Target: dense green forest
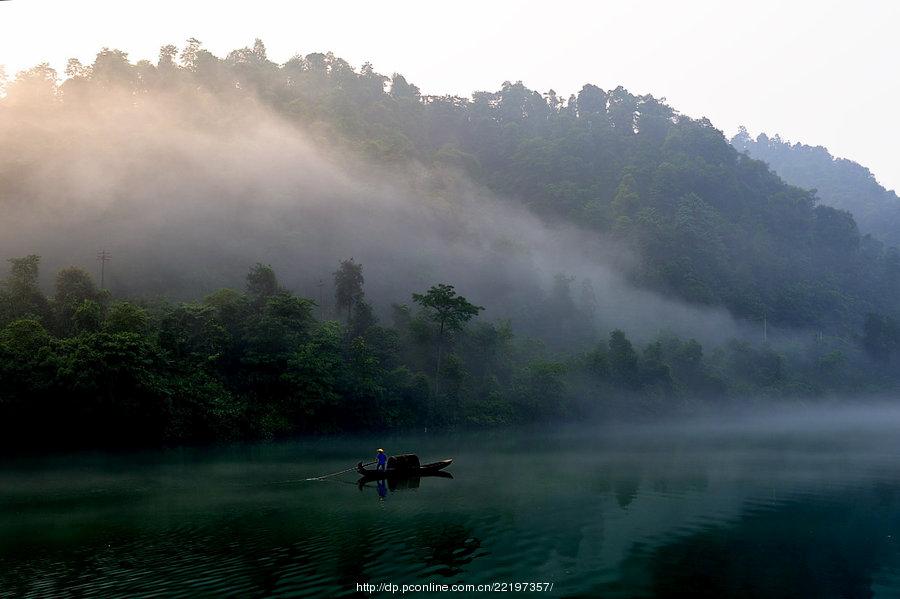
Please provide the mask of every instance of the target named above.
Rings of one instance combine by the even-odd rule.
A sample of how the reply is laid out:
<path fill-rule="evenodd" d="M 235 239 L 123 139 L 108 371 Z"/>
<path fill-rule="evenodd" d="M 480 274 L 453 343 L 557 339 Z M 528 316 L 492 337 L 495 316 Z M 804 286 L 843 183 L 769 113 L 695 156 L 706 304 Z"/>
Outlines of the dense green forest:
<path fill-rule="evenodd" d="M 900 200 L 895 192 L 884 188 L 867 168 L 851 160 L 833 157 L 826 148 L 798 143 L 791 143 L 781 139 L 778 135 L 771 137 L 761 133 L 755 140 L 743 129 L 730 141 L 736 148 L 754 158 L 766 162 L 778 175 L 791 184 L 807 189 L 814 189 L 823 204 L 849 212 L 859 225 L 861 231 L 872 236 L 890 246 L 900 246 Z"/>
<path fill-rule="evenodd" d="M 363 264 L 344 259 L 333 274 L 333 293 L 341 314 L 336 320 L 318 320 L 316 302 L 284 290 L 270 266 L 258 264 L 248 271 L 245 290 L 221 289 L 196 302 L 125 301 L 97 288 L 89 274 L 73 266 L 57 273 L 52 298 L 38 287 L 39 256 L 12 259 L 0 298 L 0 437 L 8 445 L 27 446 L 181 443 L 341 431 L 404 429 L 415 427 L 487 427 L 519 423 L 563 421 L 595 416 L 652 414 L 689 405 L 724 405 L 750 397 L 814 397 L 825 393 L 885 389 L 891 384 L 890 365 L 874 366 L 862 351 L 824 341 L 797 344 L 788 351 L 736 341 L 711 349 L 667 333 L 643 347 L 636 347 L 622 331 L 614 330 L 585 352 L 553 353 L 537 340 L 517 337 L 507 322 L 488 322 L 477 317 L 482 311 L 448 284 L 437 284 L 412 295 L 408 303 L 392 306 L 392 323 L 379 323 L 365 297 Z"/>
<path fill-rule="evenodd" d="M 12 265 L 0 298 L 0 419 L 4 440 L 89 444 L 223 439 L 314 432 L 423 426 L 482 426 L 581 417 L 598 413 L 653 411 L 703 401 L 720 402 L 749 397 L 805 397 L 893 389 L 900 342 L 896 296 L 900 287 L 900 254 L 861 232 L 849 212 L 818 204 L 814 193 L 785 183 L 762 162 L 741 153 L 706 119 L 689 118 L 654 97 L 587 85 L 569 98 L 530 90 L 519 82 L 470 97 L 425 96 L 399 73 L 387 78 L 366 65 L 358 69 L 329 53 L 298 56 L 281 65 L 269 61 L 262 41 L 218 59 L 192 39 L 182 51 L 166 45 L 156 62 L 131 62 L 122 51 L 103 49 L 91 66 L 70 61 L 64 82 L 45 64 L 6 81 L 0 105 L 0 134 L 13 142 L 0 149 L 0 206 L 9 214 L 37 213 L 36 225 L 8 226 L 0 243 Z M 58 271 L 50 295 L 37 258 L 37 226 L 52 231 L 40 240 L 65 258 L 94 228 L 121 215 L 162 229 L 178 227 L 179 218 L 152 212 L 155 204 L 189 205 L 198 195 L 193 164 L 174 162 L 155 145 L 147 152 L 158 169 L 122 190 L 111 182 L 136 167 L 130 151 L 155 139 L 146 131 L 133 143 L 117 139 L 105 153 L 129 157 L 114 174 L 98 167 L 61 122 L 93 123 L 112 114 L 129 124 L 139 116 L 153 134 L 187 144 L 176 132 L 196 126 L 229 129 L 260 106 L 309 136 L 317 153 L 391 172 L 453 173 L 557 227 L 575 226 L 590 238 L 610 240 L 638 257 L 624 275 L 634 287 L 702 309 L 722 308 L 760 333 L 714 343 L 657 331 L 597 330 L 596 322 L 615 323 L 618 314 L 591 315 L 561 264 L 545 297 L 522 291 L 520 272 L 488 264 L 525 241 L 509 222 L 510 235 L 474 260 L 455 248 L 410 278 L 390 277 L 404 265 L 366 258 L 366 269 L 379 268 L 378 285 L 405 290 L 395 302 L 368 301 L 361 264 L 318 246 L 285 262 L 326 261 L 334 270 L 334 294 L 280 283 L 272 267 L 258 263 L 240 283 L 250 254 L 301 242 L 302 235 L 245 243 L 225 256 L 233 285 L 183 303 L 159 291 L 205 276 L 219 247 L 283 224 L 291 206 L 240 229 L 218 229 L 252 211 L 226 201 L 229 192 L 250 197 L 262 193 L 259 182 L 211 189 L 221 202 L 198 220 L 196 239 L 179 232 L 178 242 L 196 251 L 170 256 L 161 238 L 131 254 L 126 297 L 102 290 L 77 266 Z M 412 220 L 397 232 L 369 219 L 374 201 L 340 209 L 363 215 L 347 237 L 409 237 L 404 253 L 411 262 L 426 251 Z M 70 182 L 42 159 L 76 164 L 80 180 L 101 180 L 116 192 L 79 213 Z M 456 218 L 450 238 L 503 212 L 475 218 L 452 210 L 458 187 L 437 176 L 428 180 L 428 197 L 451 198 L 438 207 Z M 302 219 L 328 236 L 333 214 Z M 192 107 L 172 129 L 165 112 L 176 104 Z M 225 180 L 243 164 L 234 162 L 211 174 Z M 207 140 L 190 152 L 213 154 L 219 142 Z M 135 255 L 163 260 L 159 268 L 142 267 Z M 314 191 L 334 205 L 332 184 Z M 779 332 L 776 343 L 763 338 L 762 325 Z M 211 241 L 201 241 L 200 225 L 217 232 Z"/>

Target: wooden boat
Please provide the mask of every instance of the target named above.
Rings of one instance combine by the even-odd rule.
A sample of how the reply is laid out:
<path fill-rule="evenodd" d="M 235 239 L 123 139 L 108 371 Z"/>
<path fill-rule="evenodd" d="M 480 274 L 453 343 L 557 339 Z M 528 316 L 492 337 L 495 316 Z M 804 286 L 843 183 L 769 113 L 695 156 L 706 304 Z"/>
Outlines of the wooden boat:
<path fill-rule="evenodd" d="M 357 470 L 360 475 L 369 480 L 418 477 L 447 474 L 440 471 L 449 466 L 453 460 L 449 459 L 427 464 L 420 465 L 417 456 L 392 456 L 388 461 L 386 470 L 378 470 L 374 468 L 366 468 L 361 462 L 357 466 Z"/>

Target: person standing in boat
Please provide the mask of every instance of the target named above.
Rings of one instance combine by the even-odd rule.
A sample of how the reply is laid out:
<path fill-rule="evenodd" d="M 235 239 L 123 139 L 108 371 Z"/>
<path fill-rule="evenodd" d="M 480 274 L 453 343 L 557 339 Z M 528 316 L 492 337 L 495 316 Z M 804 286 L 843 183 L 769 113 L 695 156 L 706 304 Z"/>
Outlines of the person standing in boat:
<path fill-rule="evenodd" d="M 376 469 L 383 471 L 386 469 L 387 457 L 383 449 L 379 447 L 376 458 L 377 464 Z"/>

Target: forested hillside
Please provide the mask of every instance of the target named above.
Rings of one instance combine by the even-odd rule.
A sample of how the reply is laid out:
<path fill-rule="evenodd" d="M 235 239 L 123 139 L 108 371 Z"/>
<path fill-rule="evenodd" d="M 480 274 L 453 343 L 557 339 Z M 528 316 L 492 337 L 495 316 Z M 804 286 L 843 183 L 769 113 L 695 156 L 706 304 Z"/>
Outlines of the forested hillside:
<path fill-rule="evenodd" d="M 640 254 L 640 266 L 629 274 L 638 285 L 702 305 L 723 305 L 738 317 L 789 327 L 811 327 L 847 334 L 858 330 L 867 312 L 896 313 L 900 263 L 895 252 L 861 236 L 853 219 L 845 212 L 816 204 L 812 193 L 784 183 L 763 164 L 740 154 L 708 120 L 686 117 L 653 96 L 637 96 L 620 87 L 607 92 L 589 84 L 569 98 L 531 90 L 520 83 L 505 83 L 499 91 L 474 93 L 471 98 L 424 96 L 398 73 L 388 78 L 366 65 L 358 70 L 331 54 L 308 54 L 279 65 L 268 60 L 262 41 L 218 59 L 193 40 L 180 53 L 173 45 L 162 49 L 158 62 L 131 63 L 123 52 L 103 50 L 91 66 L 70 62 L 64 83 L 56 85 L 57 73 L 42 65 L 10 81 L 2 108 L 4 138 L 18 141 L 5 145 L 0 161 L 4 204 L 26 202 L 32 180 L 45 175 L 31 163 L 45 152 L 57 151 L 52 132 L 33 133 L 55 111 L 83 112 L 93 105 L 113 106 L 120 116 L 152 98 L 180 98 L 214 108 L 233 122 L 235 118 L 221 106 L 239 106 L 253 97 L 323 141 L 343 143 L 382 163 L 419 161 L 429 166 L 452 164 L 501 196 L 523 204 L 546 219 L 564 220 L 623 241 Z"/>
<path fill-rule="evenodd" d="M 32 436 L 80 443 L 181 441 L 417 425 L 479 426 L 580 417 L 621 408 L 631 413 L 707 401 L 885 391 L 898 383 L 900 254 L 859 231 L 850 213 L 817 203 L 813 192 L 787 184 L 763 163 L 737 151 L 709 120 L 687 117 L 652 96 L 586 85 L 568 99 L 513 83 L 468 97 L 424 95 L 401 75 L 383 76 L 367 64 L 358 70 L 331 54 L 300 55 L 279 66 L 268 59 L 262 41 L 219 59 L 192 39 L 183 50 L 164 46 L 157 62 L 131 62 L 122 51 L 103 49 L 90 66 L 70 61 L 64 78 L 44 64 L 11 78 L 0 101 L 0 231 L 0 253 L 12 266 L 0 290 L 0 419 L 8 439 Z M 99 247 L 113 252 L 102 286 L 83 269 Z"/>
<path fill-rule="evenodd" d="M 753 140 L 745 130 L 741 130 L 731 141 L 736 148 L 754 158 L 766 162 L 778 175 L 791 184 L 807 189 L 815 189 L 821 203 L 851 213 L 863 234 L 869 234 L 890 246 L 900 246 L 900 200 L 894 191 L 885 189 L 867 168 L 851 160 L 833 157 L 825 147 L 783 141 L 778 135 L 770 137 L 762 133 Z"/>

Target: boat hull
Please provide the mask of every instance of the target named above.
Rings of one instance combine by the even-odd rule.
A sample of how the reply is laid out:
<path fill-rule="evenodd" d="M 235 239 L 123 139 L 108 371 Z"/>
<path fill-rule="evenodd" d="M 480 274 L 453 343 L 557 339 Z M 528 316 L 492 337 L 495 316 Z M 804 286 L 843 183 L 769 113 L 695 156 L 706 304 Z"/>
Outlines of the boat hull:
<path fill-rule="evenodd" d="M 378 470 L 358 465 L 357 468 L 358 473 L 363 477 L 370 480 L 419 477 L 445 473 L 439 472 L 453 463 L 451 459 L 441 461 L 423 465 L 416 469 L 394 469 Z"/>

